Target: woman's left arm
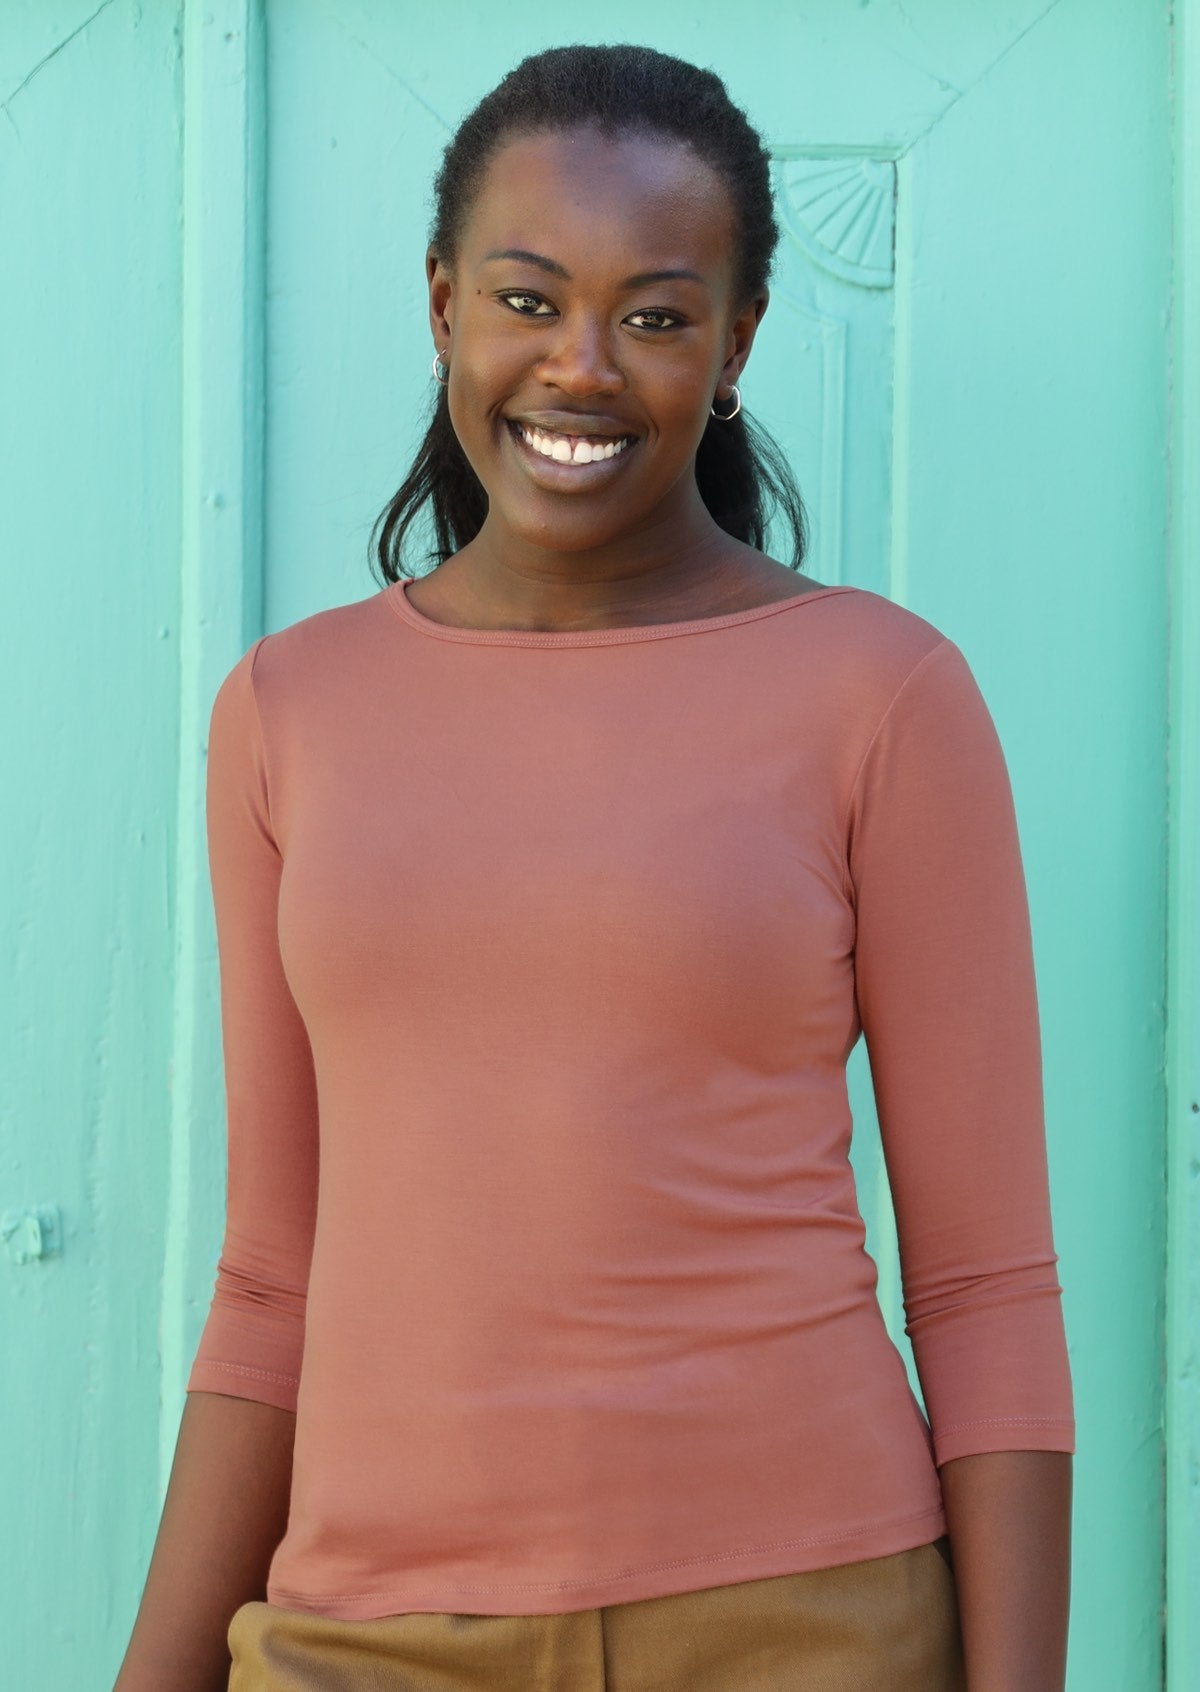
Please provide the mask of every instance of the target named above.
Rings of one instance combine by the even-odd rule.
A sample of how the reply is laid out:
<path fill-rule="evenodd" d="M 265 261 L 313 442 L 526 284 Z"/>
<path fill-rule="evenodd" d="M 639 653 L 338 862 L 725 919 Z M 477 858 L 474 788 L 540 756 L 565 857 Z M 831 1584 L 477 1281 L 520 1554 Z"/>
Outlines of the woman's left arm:
<path fill-rule="evenodd" d="M 946 1461 L 939 1472 L 949 1530 L 963 1636 L 969 1692 L 1064 1692 L 1069 1612 L 1073 1457 L 1064 1452 L 1030 1450 L 980 1453 Z"/>
<path fill-rule="evenodd" d="M 1074 1409 L 1050 1206 L 1039 1017 L 1029 912 L 1011 784 L 993 720 L 962 652 L 944 638 L 910 672 L 877 728 L 860 768 L 849 816 L 849 861 L 856 911 L 855 978 L 897 1227 L 905 1311 L 942 1491 L 962 1622 L 969 1692 L 1063 1692 L 1067 1630 Z"/>

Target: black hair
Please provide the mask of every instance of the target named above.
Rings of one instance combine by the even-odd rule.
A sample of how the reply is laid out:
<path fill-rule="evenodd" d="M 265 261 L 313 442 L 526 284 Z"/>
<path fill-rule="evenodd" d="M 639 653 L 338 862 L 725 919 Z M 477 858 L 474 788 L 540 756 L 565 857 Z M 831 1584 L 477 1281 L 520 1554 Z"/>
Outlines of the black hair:
<path fill-rule="evenodd" d="M 448 144 L 434 184 L 434 217 L 428 244 L 439 258 L 452 269 L 464 223 L 488 163 L 504 143 L 523 135 L 593 126 L 604 132 L 656 134 L 688 145 L 727 184 L 736 219 L 735 283 L 742 306 L 766 287 L 779 234 L 773 211 L 768 154 L 761 139 L 715 73 L 645 46 L 555 46 L 523 60 L 467 115 Z M 792 540 L 792 567 L 799 568 L 807 549 L 807 519 L 801 495 L 781 448 L 743 409 L 732 421 L 710 419 L 696 451 L 695 476 L 703 502 L 718 525 L 733 536 L 762 550 L 771 514 L 777 510 Z M 437 566 L 477 535 L 487 514 L 487 494 L 464 454 L 451 422 L 445 386 L 436 386 L 431 422 L 406 479 L 373 526 L 372 543 L 386 582 L 399 579 L 404 542 L 415 519 L 429 505 L 435 544 L 428 561 Z"/>

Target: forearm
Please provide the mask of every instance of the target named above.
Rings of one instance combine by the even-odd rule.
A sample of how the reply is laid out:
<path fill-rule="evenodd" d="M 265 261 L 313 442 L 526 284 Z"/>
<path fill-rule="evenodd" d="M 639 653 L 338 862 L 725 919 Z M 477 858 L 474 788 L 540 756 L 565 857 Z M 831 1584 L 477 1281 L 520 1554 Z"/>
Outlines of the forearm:
<path fill-rule="evenodd" d="M 965 1456 L 947 1461 L 939 1471 L 948 1526 L 963 1633 L 968 1692 L 1064 1692 L 1069 1610 L 1073 1457 L 1052 1451 L 1006 1451 Z"/>
<path fill-rule="evenodd" d="M 232 1614 L 243 1602 L 264 1598 L 269 1561 L 286 1527 L 296 1416 L 270 1405 L 208 1392 L 188 1393 L 160 1525 L 136 1621 L 114 1692 L 224 1692 L 231 1664 L 226 1639 Z"/>

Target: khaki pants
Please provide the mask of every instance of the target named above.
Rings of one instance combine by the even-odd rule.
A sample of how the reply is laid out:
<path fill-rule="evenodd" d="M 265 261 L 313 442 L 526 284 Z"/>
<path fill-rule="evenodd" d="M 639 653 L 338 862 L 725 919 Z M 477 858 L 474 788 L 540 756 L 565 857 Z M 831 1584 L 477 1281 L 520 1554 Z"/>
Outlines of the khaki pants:
<path fill-rule="evenodd" d="M 414 1612 L 372 1620 L 340 1620 L 256 1601 L 242 1605 L 232 1617 L 228 1637 L 233 1659 L 228 1692 L 966 1692 L 956 1590 L 945 1536 L 939 1541 L 868 1561 L 561 1614 L 509 1616 Z"/>

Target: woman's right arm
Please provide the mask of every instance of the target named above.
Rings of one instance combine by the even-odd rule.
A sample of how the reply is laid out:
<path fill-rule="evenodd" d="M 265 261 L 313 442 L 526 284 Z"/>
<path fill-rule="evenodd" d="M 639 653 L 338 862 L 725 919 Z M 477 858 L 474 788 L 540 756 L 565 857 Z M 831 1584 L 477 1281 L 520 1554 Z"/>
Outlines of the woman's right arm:
<path fill-rule="evenodd" d="M 295 1414 L 269 1404 L 203 1391 L 187 1393 L 159 1530 L 133 1632 L 113 1692 L 226 1692 L 230 1667 L 227 1633 L 233 1613 L 245 1602 L 264 1599 L 268 1564 L 286 1526 L 295 1424 Z"/>
<path fill-rule="evenodd" d="M 278 678 L 254 669 L 269 636 L 260 638 L 226 676 L 214 701 L 208 737 L 207 820 L 210 871 L 218 942 L 227 1129 L 226 1225 L 209 1313 L 191 1367 L 170 1480 L 144 1592 L 114 1692 L 226 1692 L 230 1662 L 226 1635 L 234 1611 L 245 1602 L 264 1599 L 270 1561 L 287 1523 L 318 1181 L 318 1107 L 314 1064 L 306 1026 L 291 993 L 280 954 L 278 924 L 282 855 L 272 814 L 268 745 L 262 716 L 278 721 Z"/>

